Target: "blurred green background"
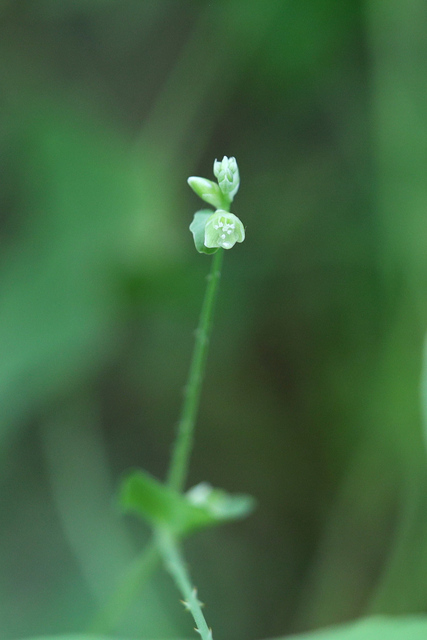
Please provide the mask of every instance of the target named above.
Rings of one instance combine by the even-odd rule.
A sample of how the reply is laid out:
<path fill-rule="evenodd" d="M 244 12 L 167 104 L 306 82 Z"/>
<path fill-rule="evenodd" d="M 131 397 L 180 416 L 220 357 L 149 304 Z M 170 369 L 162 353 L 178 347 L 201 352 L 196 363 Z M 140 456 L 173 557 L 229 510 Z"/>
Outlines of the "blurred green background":
<path fill-rule="evenodd" d="M 133 518 L 120 516 L 113 497 L 126 468 L 140 465 L 159 478 L 165 477 L 210 258 L 196 254 L 188 226 L 200 203 L 185 183 L 190 174 L 211 178 L 213 159 L 236 155 L 243 183 L 232 210 L 245 222 L 247 240 L 227 253 L 189 483 L 207 480 L 227 490 L 254 494 L 259 508 L 247 521 L 200 534 L 186 543 L 186 554 L 216 636 L 247 640 L 305 630 L 367 614 L 427 611 L 427 490 L 419 385 L 426 318 L 427 266 L 427 4 L 421 0 L 226 0 L 209 2 L 152 0 L 4 0 L 0 4 L 0 629 L 3 638 L 82 630 L 114 590 L 123 571 L 148 537 L 148 530 Z M 160 571 L 139 596 L 114 633 L 145 638 L 191 636 L 192 625 L 168 576 Z"/>

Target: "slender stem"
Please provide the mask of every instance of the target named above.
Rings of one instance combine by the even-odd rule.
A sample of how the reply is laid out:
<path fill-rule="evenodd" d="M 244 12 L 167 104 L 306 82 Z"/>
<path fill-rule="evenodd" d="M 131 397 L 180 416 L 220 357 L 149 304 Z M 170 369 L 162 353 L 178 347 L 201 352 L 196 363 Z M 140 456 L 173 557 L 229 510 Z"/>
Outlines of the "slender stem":
<path fill-rule="evenodd" d="M 211 268 L 208 278 L 208 282 L 202 307 L 184 400 L 168 476 L 168 485 L 181 492 L 184 487 L 193 443 L 195 422 L 199 405 L 201 389 L 212 326 L 213 314 L 220 277 L 220 271 L 223 259 L 223 249 L 219 249 L 213 257 Z M 157 565 L 159 558 L 159 552 L 155 543 L 151 541 L 126 572 L 107 606 L 96 617 L 89 628 L 91 633 L 106 633 L 114 628 L 134 598 L 138 590 L 149 577 Z M 190 599 L 186 598 L 192 607 L 197 598 L 190 594 Z"/>
<path fill-rule="evenodd" d="M 198 600 L 197 591 L 192 584 L 190 576 L 178 545 L 172 534 L 166 530 L 159 530 L 157 533 L 157 539 L 158 547 L 163 558 L 165 566 L 174 580 L 178 589 L 184 598 L 183 603 L 185 607 L 191 614 L 196 624 L 196 629 L 203 640 L 212 640 L 212 632 L 208 626 L 201 607 L 202 603 Z"/>
<path fill-rule="evenodd" d="M 201 312 L 199 323 L 196 334 L 196 339 L 184 399 L 177 435 L 173 451 L 168 477 L 168 485 L 178 491 L 183 491 L 188 471 L 190 457 L 193 444 L 195 423 L 199 406 L 200 396 L 212 326 L 213 314 L 218 288 L 223 257 L 223 249 L 219 249 L 213 256 L 212 264 Z"/>

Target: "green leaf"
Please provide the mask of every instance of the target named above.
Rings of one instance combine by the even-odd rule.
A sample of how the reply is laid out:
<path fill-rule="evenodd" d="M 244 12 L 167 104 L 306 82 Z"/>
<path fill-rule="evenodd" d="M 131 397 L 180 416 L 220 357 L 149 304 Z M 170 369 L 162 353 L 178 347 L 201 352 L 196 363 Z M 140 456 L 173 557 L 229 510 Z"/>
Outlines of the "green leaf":
<path fill-rule="evenodd" d="M 213 488 L 210 484 L 204 482 L 197 485 L 188 491 L 185 498 L 192 504 L 202 508 L 208 513 L 217 521 L 224 521 L 238 519 L 245 517 L 251 513 L 255 507 L 255 501 L 251 496 L 244 494 L 231 495 L 220 489 Z"/>
<path fill-rule="evenodd" d="M 24 640 L 128 640 L 123 638 L 119 639 L 115 637 L 114 639 L 110 637 L 90 634 L 65 634 L 63 635 L 59 635 L 51 636 L 53 635 L 42 636 L 38 636 L 35 638 L 28 638 Z"/>
<path fill-rule="evenodd" d="M 51 636 L 53 635 L 39 636 L 30 638 L 26 638 L 25 640 L 114 640 L 108 637 L 106 636 L 101 636 L 89 634 L 65 634 L 63 635 L 57 635 Z M 116 637 L 115 640 L 119 640 Z M 124 640 L 126 639 L 119 639 Z"/>
<path fill-rule="evenodd" d="M 420 390 L 421 394 L 421 405 L 423 422 L 424 438 L 425 442 L 427 442 L 427 336 L 426 334 L 424 341 L 423 357 L 422 361 L 421 380 Z"/>
<path fill-rule="evenodd" d="M 403 616 L 394 618 L 380 617 L 363 619 L 354 623 L 332 627 L 318 631 L 290 636 L 277 640 L 425 640 L 427 637 L 427 616 Z"/>
<path fill-rule="evenodd" d="M 140 516 L 154 526 L 166 526 L 176 534 L 183 535 L 195 530 L 219 524 L 244 517 L 254 509 L 254 501 L 251 497 L 244 495 L 238 495 L 232 496 L 221 490 L 211 488 L 209 484 L 203 483 L 196 486 L 185 495 L 181 494 L 161 483 L 146 472 L 138 470 L 130 473 L 122 482 L 120 493 L 120 504 L 127 511 L 133 512 Z"/>
<path fill-rule="evenodd" d="M 365 619 L 349 624 L 341 625 L 313 632 L 283 637 L 276 640 L 425 640 L 427 636 L 427 616 L 403 616 L 394 618 L 378 617 Z M 66 634 L 53 636 L 42 636 L 26 640 L 110 640 L 105 636 L 98 636 L 83 634 Z"/>
<path fill-rule="evenodd" d="M 208 219 L 213 215 L 214 211 L 205 209 L 199 211 L 194 214 L 193 220 L 189 228 L 193 235 L 195 246 L 199 253 L 212 254 L 216 252 L 219 248 L 208 248 L 204 245 L 205 233 L 205 227 Z"/>

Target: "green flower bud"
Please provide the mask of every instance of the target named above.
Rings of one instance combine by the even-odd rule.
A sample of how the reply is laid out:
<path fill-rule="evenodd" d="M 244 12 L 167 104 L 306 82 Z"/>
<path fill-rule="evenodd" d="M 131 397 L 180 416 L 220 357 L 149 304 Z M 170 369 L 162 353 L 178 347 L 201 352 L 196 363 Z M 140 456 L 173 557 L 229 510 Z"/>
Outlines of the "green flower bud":
<path fill-rule="evenodd" d="M 233 247 L 236 242 L 242 243 L 245 238 L 245 232 L 243 224 L 237 216 L 219 208 L 214 214 L 210 216 L 206 223 L 205 232 L 204 245 L 209 248 L 220 248 L 229 249 Z"/>
<path fill-rule="evenodd" d="M 205 178 L 192 176 L 188 178 L 187 182 L 196 194 L 206 202 L 217 208 L 221 208 L 224 204 L 223 195 L 218 185 L 214 182 Z"/>
<path fill-rule="evenodd" d="M 229 158 L 225 155 L 222 161 L 215 160 L 213 170 L 214 174 L 218 181 L 219 186 L 223 194 L 225 194 L 231 202 L 239 189 L 240 181 L 239 172 L 236 160 L 234 157 Z"/>

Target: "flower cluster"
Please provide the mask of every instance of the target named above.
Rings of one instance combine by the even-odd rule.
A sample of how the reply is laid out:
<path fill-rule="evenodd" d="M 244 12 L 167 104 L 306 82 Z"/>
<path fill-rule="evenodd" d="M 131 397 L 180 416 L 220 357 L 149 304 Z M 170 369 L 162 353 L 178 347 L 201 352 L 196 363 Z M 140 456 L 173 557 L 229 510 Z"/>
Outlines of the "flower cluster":
<path fill-rule="evenodd" d="M 200 253 L 213 253 L 219 248 L 228 249 L 232 248 L 236 242 L 242 243 L 245 238 L 245 229 L 239 218 L 229 211 L 230 206 L 239 188 L 240 180 L 236 158 L 224 156 L 222 161 L 215 160 L 213 170 L 217 183 L 201 177 L 190 177 L 187 182 L 199 197 L 216 208 L 214 213 L 208 210 L 203 210 L 196 213 L 190 228 L 193 234 L 196 248 Z"/>

